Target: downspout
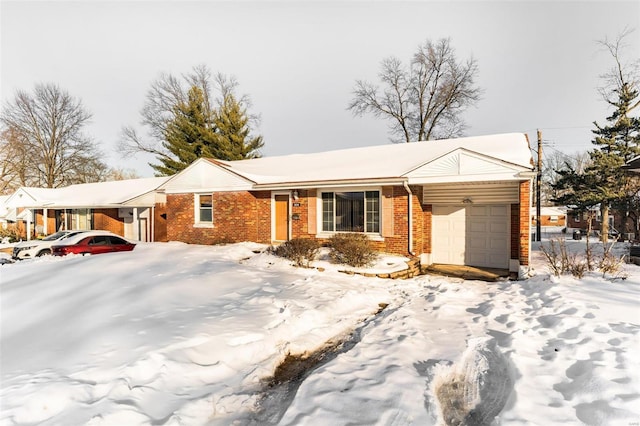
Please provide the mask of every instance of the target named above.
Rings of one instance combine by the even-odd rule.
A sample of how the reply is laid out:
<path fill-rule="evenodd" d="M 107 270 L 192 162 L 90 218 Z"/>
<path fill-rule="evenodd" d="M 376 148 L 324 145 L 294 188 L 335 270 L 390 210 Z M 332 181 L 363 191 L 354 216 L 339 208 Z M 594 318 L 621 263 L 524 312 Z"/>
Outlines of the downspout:
<path fill-rule="evenodd" d="M 412 230 L 413 219 L 412 198 L 413 194 L 406 180 L 405 182 L 404 180 L 403 185 L 408 194 L 408 253 L 415 257 L 415 253 L 413 250 L 413 228 Z"/>

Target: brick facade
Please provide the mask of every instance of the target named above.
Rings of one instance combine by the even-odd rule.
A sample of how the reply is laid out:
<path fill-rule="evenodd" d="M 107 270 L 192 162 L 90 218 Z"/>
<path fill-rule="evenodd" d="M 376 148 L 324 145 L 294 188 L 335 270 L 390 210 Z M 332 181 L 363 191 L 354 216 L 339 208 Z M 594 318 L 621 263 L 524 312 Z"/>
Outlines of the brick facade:
<path fill-rule="evenodd" d="M 567 227 L 585 230 L 588 228 L 588 212 L 581 212 L 569 211 L 567 215 Z M 633 230 L 633 223 L 632 219 L 624 216 L 618 211 L 610 208 L 609 213 L 609 218 L 613 217 L 613 225 L 619 232 L 622 228 L 622 224 L 623 220 L 627 222 L 627 233 L 629 229 Z M 600 231 L 602 226 L 601 219 L 598 211 L 593 211 L 592 213 L 593 217 L 591 225 L 591 229 L 594 231 Z"/>
<path fill-rule="evenodd" d="M 408 244 L 408 194 L 404 187 L 400 186 L 388 187 L 393 199 L 393 214 L 391 218 L 382 216 L 382 221 L 393 220 L 393 234 L 384 237 L 384 241 L 372 240 L 371 245 L 376 251 L 405 255 L 409 255 Z M 298 191 L 298 200 L 292 200 L 291 221 L 292 238 L 315 238 L 321 224 L 317 224 L 315 220 L 309 220 L 309 211 L 314 211 L 308 207 L 313 203 L 317 203 L 316 189 Z M 415 194 L 423 194 L 419 187 L 411 188 L 413 193 L 412 206 L 415 219 L 413 225 L 414 251 L 419 250 L 423 245 L 423 225 L 421 199 Z M 314 229 L 310 229 L 310 223 L 315 225 Z M 382 193 L 387 192 L 384 187 Z M 328 241 L 321 240 L 322 244 Z M 385 225 L 381 222 L 381 228 Z"/>
<path fill-rule="evenodd" d="M 530 235 L 530 211 L 531 195 L 530 191 L 531 185 L 531 181 L 524 181 L 520 183 L 519 198 L 519 211 L 518 224 L 519 232 L 518 257 L 515 259 L 518 259 L 521 266 L 529 265 Z M 515 209 L 513 205 L 511 209 Z"/>
<path fill-rule="evenodd" d="M 167 236 L 167 214 L 166 203 L 157 203 L 153 211 L 154 235 L 154 241 L 160 242 L 164 242 L 168 241 Z"/>
<path fill-rule="evenodd" d="M 194 194 L 167 194 L 167 239 L 197 244 L 213 244 L 231 242 L 251 241 L 268 244 L 272 243 L 272 212 L 273 194 L 269 191 L 238 191 L 213 193 L 213 227 L 199 227 L 194 225 Z M 382 187 L 381 198 L 388 196 L 392 200 L 383 200 L 380 206 L 381 212 L 392 203 L 392 213 L 388 212 L 381 217 L 381 232 L 385 237 L 371 241 L 372 247 L 378 251 L 409 256 L 408 206 L 409 194 L 402 185 Z M 317 189 L 301 189 L 294 192 L 278 191 L 273 193 L 290 194 L 290 238 L 315 238 L 321 231 L 322 224 L 318 221 L 318 209 Z M 530 182 L 520 182 L 520 202 L 511 206 L 511 232 L 510 257 L 519 261 L 520 265 L 527 265 L 529 253 L 529 234 Z M 413 253 L 417 255 L 424 253 L 432 253 L 432 205 L 423 203 L 423 192 L 421 186 L 410 186 L 413 217 L 412 223 Z M 384 223 L 390 219 L 393 223 Z"/>
<path fill-rule="evenodd" d="M 566 222 L 566 215 L 554 215 L 553 217 L 550 215 L 540 215 L 540 222 L 541 226 L 565 226 Z M 532 214 L 531 223 L 532 226 L 536 226 L 536 218 Z M 555 220 L 551 219 L 555 217 Z"/>
<path fill-rule="evenodd" d="M 119 235 L 124 236 L 124 220 L 118 217 L 118 209 L 112 208 L 108 209 L 93 209 L 93 229 L 109 231 Z"/>
<path fill-rule="evenodd" d="M 271 228 L 270 219 L 271 215 L 270 196 L 268 192 L 258 192 L 239 191 L 235 192 L 221 192 L 213 193 L 213 227 L 206 227 L 195 225 L 194 208 L 194 194 L 167 194 L 167 239 L 197 244 L 213 244 L 250 241 L 266 243 L 270 242 Z"/>

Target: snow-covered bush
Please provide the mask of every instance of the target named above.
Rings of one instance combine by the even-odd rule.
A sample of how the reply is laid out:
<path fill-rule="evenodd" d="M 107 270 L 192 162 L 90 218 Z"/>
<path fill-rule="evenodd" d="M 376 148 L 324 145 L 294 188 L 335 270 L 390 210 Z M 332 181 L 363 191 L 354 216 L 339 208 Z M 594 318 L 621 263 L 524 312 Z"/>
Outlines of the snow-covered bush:
<path fill-rule="evenodd" d="M 7 237 L 9 242 L 13 242 L 20 241 L 21 237 L 19 232 L 16 226 L 9 226 L 5 229 L 4 229 L 0 227 L 0 240 L 4 240 Z"/>
<path fill-rule="evenodd" d="M 596 253 L 587 236 L 587 243 L 583 254 L 569 251 L 563 238 L 551 239 L 548 244 L 541 245 L 540 249 L 544 256 L 548 266 L 552 274 L 558 277 L 565 274 L 570 274 L 577 278 L 582 278 L 586 272 L 597 270 L 602 272 L 603 276 L 616 274 L 620 272 L 624 257 L 617 256 L 612 253 L 612 249 L 615 243 L 608 244 L 603 244 L 602 249 L 602 254 Z"/>
<path fill-rule="evenodd" d="M 319 243 L 315 239 L 295 238 L 285 242 L 278 246 L 273 250 L 275 255 L 288 259 L 293 261 L 296 266 L 301 267 L 310 267 L 310 263 L 316 258 L 320 247 Z"/>
<path fill-rule="evenodd" d="M 370 265 L 377 257 L 377 253 L 371 248 L 367 235 L 356 233 L 335 234 L 330 240 L 330 257 L 334 262 L 348 265 L 354 267 L 361 267 Z"/>

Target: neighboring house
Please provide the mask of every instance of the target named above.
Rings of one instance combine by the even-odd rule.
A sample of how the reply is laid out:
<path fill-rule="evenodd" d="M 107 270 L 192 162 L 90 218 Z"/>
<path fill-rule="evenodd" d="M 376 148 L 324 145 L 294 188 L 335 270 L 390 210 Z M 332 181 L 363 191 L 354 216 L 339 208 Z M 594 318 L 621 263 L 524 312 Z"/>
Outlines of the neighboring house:
<path fill-rule="evenodd" d="M 565 227 L 567 223 L 566 209 L 561 207 L 545 207 L 541 207 L 540 222 L 541 226 L 546 227 Z M 531 223 L 534 227 L 536 224 L 536 213 L 537 215 L 536 207 L 532 207 L 531 209 L 532 221 Z"/>
<path fill-rule="evenodd" d="M 503 134 L 498 135 L 403 144 L 392 144 L 309 154 L 303 154 L 234 161 L 199 159 L 159 187 L 167 193 L 167 239 L 200 244 L 247 241 L 270 244 L 300 237 L 327 241 L 332 235 L 342 232 L 366 233 L 375 249 L 384 252 L 420 257 L 422 264 L 442 263 L 500 268 L 522 273 L 529 263 L 531 179 L 534 175 L 530 147 L 524 134 Z"/>
<path fill-rule="evenodd" d="M 18 227 L 28 239 L 38 235 L 47 235 L 61 229 L 90 229 L 107 230 L 133 240 L 146 241 L 166 241 L 166 226 L 165 195 L 156 189 L 169 178 L 163 177 L 80 184 L 59 188 L 36 188 L 24 187 L 20 188 L 6 200 L 5 204 L 11 213 L 8 215 L 17 221 Z"/>
<path fill-rule="evenodd" d="M 576 229 L 587 230 L 589 226 L 588 220 L 590 215 L 592 216 L 591 227 L 592 231 L 600 232 L 602 225 L 602 218 L 600 209 L 600 205 L 596 205 L 585 211 L 580 211 L 569 209 L 567 213 L 567 227 Z M 620 231 L 622 228 L 622 223 L 623 219 L 627 219 L 618 211 L 614 209 L 609 209 L 609 230 L 615 230 Z M 629 230 L 633 230 L 633 226 L 629 227 L 626 227 L 627 233 L 624 238 L 631 239 L 633 238 L 633 234 L 629 235 Z"/>

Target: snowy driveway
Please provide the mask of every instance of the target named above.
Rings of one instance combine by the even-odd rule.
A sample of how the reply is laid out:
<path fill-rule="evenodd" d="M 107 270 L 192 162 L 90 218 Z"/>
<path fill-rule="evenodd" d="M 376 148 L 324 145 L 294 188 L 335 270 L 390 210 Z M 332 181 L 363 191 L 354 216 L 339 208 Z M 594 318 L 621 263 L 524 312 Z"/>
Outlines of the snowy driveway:
<path fill-rule="evenodd" d="M 437 367 L 457 360 L 471 337 L 492 336 L 511 363 L 516 387 L 500 419 L 501 424 L 548 424 L 552 423 L 625 424 L 640 418 L 640 377 L 638 309 L 640 272 L 630 265 L 630 278 L 622 284 L 591 276 L 581 281 L 565 278 L 553 283 L 544 274 L 526 281 L 491 283 L 425 276 L 403 282 L 292 268 L 280 259 L 252 252 L 256 245 L 244 244 L 221 247 L 208 247 L 173 244 L 143 244 L 130 254 L 41 259 L 0 267 L 1 351 L 0 424 L 114 424 L 219 425 L 251 423 L 252 412 L 264 389 L 264 381 L 286 354 L 313 350 L 332 338 L 347 334 L 369 319 L 359 332 L 355 346 L 310 373 L 291 400 L 282 401 L 279 424 L 377 424 L 382 425 L 435 424 L 436 416 L 430 384 Z M 372 317 L 382 302 L 390 304 L 380 315 Z"/>

